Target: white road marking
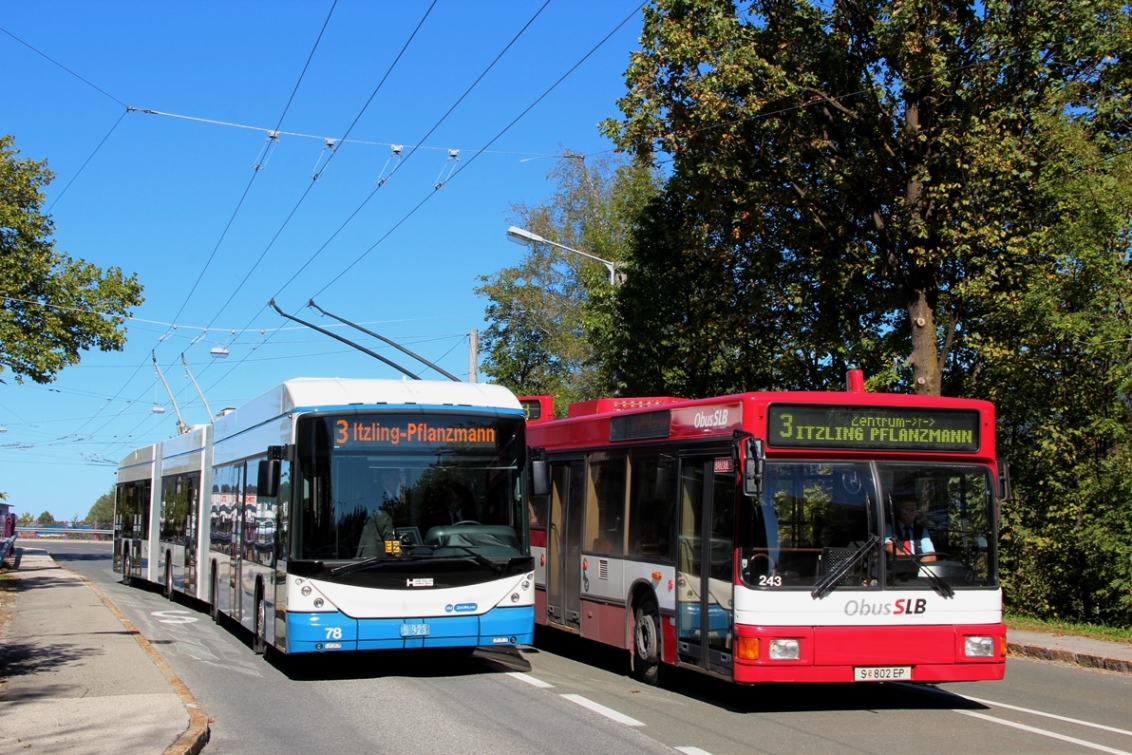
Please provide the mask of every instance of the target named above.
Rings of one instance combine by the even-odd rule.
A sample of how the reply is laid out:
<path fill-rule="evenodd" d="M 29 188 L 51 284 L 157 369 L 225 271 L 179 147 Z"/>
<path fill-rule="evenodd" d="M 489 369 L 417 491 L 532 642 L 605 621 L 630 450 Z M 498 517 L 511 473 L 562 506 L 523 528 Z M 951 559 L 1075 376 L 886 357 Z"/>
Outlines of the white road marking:
<path fill-rule="evenodd" d="M 974 702 L 994 707 L 1000 707 L 1033 715 L 1045 717 L 1070 723 L 1128 736 L 1132 736 L 1132 731 L 1117 728 L 1082 720 L 1007 704 L 963 695 L 963 697 Z"/>
<path fill-rule="evenodd" d="M 614 721 L 629 726 L 644 726 L 644 723 L 576 694 L 563 694 L 562 697 L 590 710 L 598 713 Z"/>
<path fill-rule="evenodd" d="M 1117 755 L 1132 755 L 1127 751 L 1116 749 L 1049 731 L 975 712 L 955 709 L 955 712 L 991 722 L 1059 740 L 1087 748 Z"/>
<path fill-rule="evenodd" d="M 159 623 L 174 624 L 185 624 L 197 622 L 198 618 L 186 611 L 175 610 L 154 611 L 150 614 L 158 619 Z"/>
<path fill-rule="evenodd" d="M 674 748 L 680 752 L 685 753 L 685 755 L 712 755 L 709 752 L 697 747 L 691 746 L 682 746 Z"/>
<path fill-rule="evenodd" d="M 522 681 L 533 686 L 541 688 L 551 688 L 554 686 L 537 678 L 521 672 L 508 672 L 507 675 Z"/>

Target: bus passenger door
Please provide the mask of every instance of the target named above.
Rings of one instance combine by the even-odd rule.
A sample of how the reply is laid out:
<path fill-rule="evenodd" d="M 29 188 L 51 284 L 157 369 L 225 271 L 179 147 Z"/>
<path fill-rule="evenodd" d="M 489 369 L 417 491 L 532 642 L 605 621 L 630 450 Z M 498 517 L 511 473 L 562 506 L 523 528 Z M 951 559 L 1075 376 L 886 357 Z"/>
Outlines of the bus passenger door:
<path fill-rule="evenodd" d="M 730 450 L 712 456 L 687 457 L 681 460 L 680 491 L 677 614 L 677 651 L 678 661 L 732 676 L 734 554 L 734 533 L 736 482 Z"/>
<path fill-rule="evenodd" d="M 580 598 L 581 570 L 580 559 L 581 523 L 584 507 L 582 499 L 584 491 L 583 480 L 584 466 L 582 458 L 574 460 L 555 461 L 550 464 L 551 487 L 550 506 L 547 536 L 547 621 L 550 625 L 573 632 L 580 632 Z"/>

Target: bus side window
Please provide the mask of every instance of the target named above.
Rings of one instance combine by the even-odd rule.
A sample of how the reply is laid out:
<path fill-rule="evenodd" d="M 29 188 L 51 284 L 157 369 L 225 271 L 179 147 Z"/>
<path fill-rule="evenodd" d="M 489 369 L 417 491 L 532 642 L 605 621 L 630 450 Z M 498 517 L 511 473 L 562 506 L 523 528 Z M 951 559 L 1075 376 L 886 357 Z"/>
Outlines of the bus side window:
<path fill-rule="evenodd" d="M 630 482 L 628 520 L 628 555 L 655 561 L 673 562 L 670 540 L 672 528 L 673 501 L 675 497 L 675 461 L 673 457 L 660 454 L 630 456 Z"/>
<path fill-rule="evenodd" d="M 626 481 L 626 457 L 622 455 L 595 454 L 590 458 L 589 473 L 589 483 L 586 507 L 585 538 L 582 542 L 590 544 L 593 552 L 612 555 L 620 555 L 622 550 Z"/>

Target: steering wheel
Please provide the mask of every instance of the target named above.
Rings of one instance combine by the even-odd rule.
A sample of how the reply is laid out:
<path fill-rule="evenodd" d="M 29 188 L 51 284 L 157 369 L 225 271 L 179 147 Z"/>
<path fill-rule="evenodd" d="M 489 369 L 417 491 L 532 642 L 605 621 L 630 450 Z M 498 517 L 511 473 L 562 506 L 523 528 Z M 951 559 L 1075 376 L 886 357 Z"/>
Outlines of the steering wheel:
<path fill-rule="evenodd" d="M 476 525 L 482 526 L 480 522 L 473 520 L 461 520 L 453 523 L 451 526 Z"/>

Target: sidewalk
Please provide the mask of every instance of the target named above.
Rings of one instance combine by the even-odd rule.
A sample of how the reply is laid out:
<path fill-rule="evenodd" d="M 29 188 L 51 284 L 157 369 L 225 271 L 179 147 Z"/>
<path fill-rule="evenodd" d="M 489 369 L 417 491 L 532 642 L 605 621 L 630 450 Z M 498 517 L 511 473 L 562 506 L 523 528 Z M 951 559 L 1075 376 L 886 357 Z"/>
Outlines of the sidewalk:
<path fill-rule="evenodd" d="M 1008 654 L 1052 661 L 1064 662 L 1097 669 L 1132 674 L 1132 644 L 1028 631 L 1014 630 L 1007 633 Z"/>
<path fill-rule="evenodd" d="M 7 571 L 6 579 L 18 581 L 17 591 L 0 591 L 0 683 L 0 755 L 13 753 L 77 755 L 112 752 L 133 755 L 175 755 L 200 753 L 208 739 L 208 721 L 191 694 L 160 655 L 93 583 L 59 566 L 42 549 L 22 548 L 19 569 Z"/>

